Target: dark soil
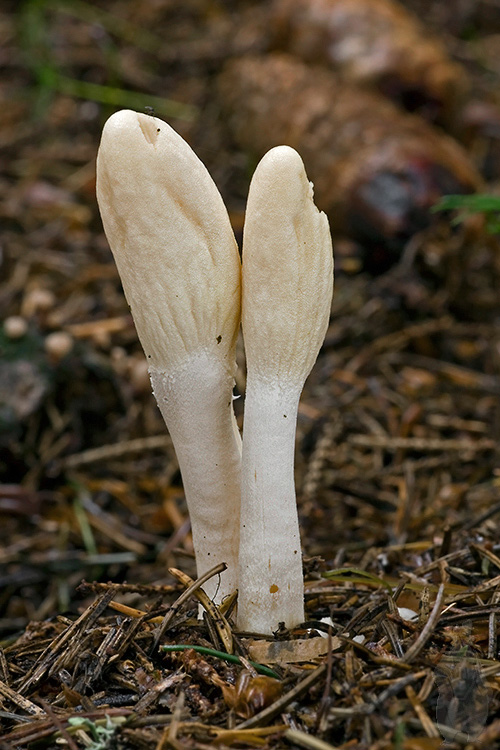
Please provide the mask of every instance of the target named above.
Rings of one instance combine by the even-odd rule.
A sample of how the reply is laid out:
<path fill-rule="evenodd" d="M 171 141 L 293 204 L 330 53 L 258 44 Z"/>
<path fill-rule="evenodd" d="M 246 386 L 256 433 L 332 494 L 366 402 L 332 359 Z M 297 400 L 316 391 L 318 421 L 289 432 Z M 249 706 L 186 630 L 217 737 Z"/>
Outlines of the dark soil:
<path fill-rule="evenodd" d="M 291 632 L 279 631 L 271 641 L 235 631 L 231 616 L 207 611 L 204 622 L 197 621 L 196 585 L 185 595 L 195 571 L 189 524 L 175 453 L 152 396 L 144 359 L 100 221 L 95 196 L 95 159 L 103 122 L 115 109 L 152 107 L 185 137 L 210 170 L 227 204 L 237 237 L 241 241 L 245 201 L 256 155 L 238 148 L 217 95 L 217 75 L 228 60 L 268 49 L 266 1 L 155 0 L 102 2 L 27 0 L 3 3 L 0 12 L 0 298 L 0 640 L 0 748 L 148 748 L 269 747 L 428 750 L 442 746 L 500 748 L 499 614 L 500 610 L 500 480 L 498 458 L 500 410 L 499 245 L 477 218 L 453 228 L 448 216 L 435 219 L 398 248 L 335 233 L 336 289 L 330 329 L 301 401 L 297 438 L 296 477 L 304 556 L 307 623 Z M 499 80 L 500 10 L 495 0 L 456 4 L 452 22 L 438 0 L 413 0 L 403 4 L 425 16 L 470 79 L 480 100 L 493 108 Z M 496 191 L 495 141 L 475 132 L 464 143 L 470 158 L 489 180 L 488 192 Z M 244 394 L 243 352 L 237 389 Z M 228 650 L 239 656 L 235 664 L 223 658 Z M 194 647 L 165 652 L 163 645 Z M 234 403 L 241 423 L 242 398 Z"/>

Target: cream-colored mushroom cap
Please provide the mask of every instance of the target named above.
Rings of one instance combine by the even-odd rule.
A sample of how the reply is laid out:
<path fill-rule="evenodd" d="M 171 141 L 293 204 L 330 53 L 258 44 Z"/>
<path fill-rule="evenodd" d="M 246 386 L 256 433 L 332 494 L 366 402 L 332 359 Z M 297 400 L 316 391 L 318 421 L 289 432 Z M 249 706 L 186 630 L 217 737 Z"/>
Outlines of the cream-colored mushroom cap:
<path fill-rule="evenodd" d="M 104 127 L 97 162 L 97 195 L 105 231 L 116 261 L 126 296 L 131 309 L 138 333 L 150 365 L 167 370 L 182 364 L 188 354 L 199 351 L 211 352 L 228 359 L 228 369 L 233 370 L 234 348 L 240 317 L 240 261 L 235 240 L 226 209 L 219 192 L 205 167 L 185 141 L 167 124 L 158 118 L 124 109 L 110 117 Z"/>
<path fill-rule="evenodd" d="M 244 232 L 242 290 L 242 324 L 248 365 L 263 379 L 282 383 L 304 381 L 314 364 L 328 325 L 333 287 L 333 255 L 328 219 L 314 204 L 312 187 L 307 178 L 302 160 L 295 150 L 287 146 L 278 146 L 267 153 L 257 167 L 250 186 Z"/>

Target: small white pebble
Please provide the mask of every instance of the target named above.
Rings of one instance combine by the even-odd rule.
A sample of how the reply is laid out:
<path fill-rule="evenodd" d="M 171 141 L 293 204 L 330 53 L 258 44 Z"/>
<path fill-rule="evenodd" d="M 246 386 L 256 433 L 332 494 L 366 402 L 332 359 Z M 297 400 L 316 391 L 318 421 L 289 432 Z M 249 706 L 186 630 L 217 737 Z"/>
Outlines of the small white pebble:
<path fill-rule="evenodd" d="M 117 375 L 122 376 L 128 375 L 128 358 L 126 350 L 122 347 L 118 346 L 114 346 L 110 351 L 110 355 L 112 366 Z"/>
<path fill-rule="evenodd" d="M 58 331 L 48 334 L 44 341 L 45 350 L 51 359 L 57 362 L 61 360 L 70 353 L 74 345 L 74 341 L 72 337 L 69 333 L 62 331 Z"/>
<path fill-rule="evenodd" d="M 143 393 L 151 393 L 151 385 L 148 368 L 148 364 L 143 355 L 138 357 L 131 357 L 129 361 L 129 372 L 130 380 L 135 392 L 138 394 Z"/>
<path fill-rule="evenodd" d="M 28 328 L 27 321 L 23 317 L 19 316 L 11 316 L 6 318 L 3 325 L 4 332 L 6 336 L 10 339 L 18 339 L 23 337 L 27 332 Z"/>
<path fill-rule="evenodd" d="M 108 331 L 102 329 L 100 330 L 96 330 L 91 334 L 90 339 L 95 346 L 101 349 L 105 350 L 109 350 L 111 343 L 111 337 Z"/>
<path fill-rule="evenodd" d="M 326 625 L 334 627 L 334 623 L 330 617 L 324 617 L 320 619 L 320 622 Z M 328 638 L 328 634 L 323 632 L 319 631 L 320 636 L 327 638 Z"/>
<path fill-rule="evenodd" d="M 43 288 L 33 288 L 25 294 L 22 304 L 22 311 L 25 316 L 30 317 L 39 312 L 46 312 L 54 307 L 56 302 L 56 298 L 54 294 L 51 290 Z"/>
<path fill-rule="evenodd" d="M 411 609 L 404 607 L 398 607 L 398 612 L 401 618 L 408 621 L 412 621 L 418 619 L 418 613 Z"/>

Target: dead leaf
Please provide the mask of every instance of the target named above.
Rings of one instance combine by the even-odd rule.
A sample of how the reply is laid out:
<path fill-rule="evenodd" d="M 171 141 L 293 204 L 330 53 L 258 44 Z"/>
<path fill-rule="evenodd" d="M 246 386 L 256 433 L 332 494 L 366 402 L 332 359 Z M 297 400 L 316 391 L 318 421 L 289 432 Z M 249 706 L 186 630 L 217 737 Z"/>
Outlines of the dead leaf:
<path fill-rule="evenodd" d="M 251 659 L 260 663 L 269 664 L 290 664 L 302 662 L 312 661 L 327 654 L 328 650 L 328 638 L 316 637 L 309 639 L 300 639 L 289 641 L 278 641 L 274 642 L 264 641 L 244 641 L 249 653 Z M 342 645 L 342 641 L 338 638 L 334 636 L 331 641 L 332 646 L 332 650 L 338 650 Z"/>

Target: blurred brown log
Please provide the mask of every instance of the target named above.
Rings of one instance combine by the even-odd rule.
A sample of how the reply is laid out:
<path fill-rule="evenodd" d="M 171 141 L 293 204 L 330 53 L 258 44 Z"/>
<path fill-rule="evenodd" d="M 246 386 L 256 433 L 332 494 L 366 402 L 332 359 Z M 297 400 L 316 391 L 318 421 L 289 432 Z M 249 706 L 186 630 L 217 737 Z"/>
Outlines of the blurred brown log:
<path fill-rule="evenodd" d="M 349 80 L 375 87 L 409 111 L 418 111 L 428 119 L 450 125 L 469 88 L 469 81 L 461 66 L 452 61 L 444 47 L 414 15 L 395 0 L 275 0 L 271 10 L 272 28 L 276 46 L 300 57 L 310 63 L 327 63 Z"/>
<path fill-rule="evenodd" d="M 370 243 L 381 242 L 398 250 L 412 234 L 428 225 L 432 218 L 429 210 L 443 194 L 473 192 L 481 186 L 480 176 L 460 146 L 417 116 L 403 113 L 390 102 L 381 96 L 345 83 L 330 72 L 320 68 L 311 68 L 287 55 L 271 55 L 257 58 L 246 58 L 230 62 L 220 76 L 219 91 L 235 141 L 259 157 L 274 145 L 287 144 L 297 149 L 304 160 L 309 177 L 313 181 L 318 205 L 330 215 L 333 229 Z"/>

